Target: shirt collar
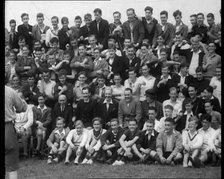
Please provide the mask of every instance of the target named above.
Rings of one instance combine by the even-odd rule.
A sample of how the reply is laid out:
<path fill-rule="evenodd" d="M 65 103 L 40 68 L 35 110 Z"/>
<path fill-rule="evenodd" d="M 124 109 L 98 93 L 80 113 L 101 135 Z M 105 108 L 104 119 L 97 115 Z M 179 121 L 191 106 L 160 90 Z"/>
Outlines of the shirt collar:
<path fill-rule="evenodd" d="M 155 136 L 154 129 L 151 134 L 151 136 Z M 148 135 L 149 134 L 147 130 L 146 131 L 145 135 Z"/>
<path fill-rule="evenodd" d="M 61 133 L 60 133 L 58 129 L 55 131 L 55 133 L 60 135 L 63 134 L 65 135 L 65 129 L 63 129 Z"/>
<path fill-rule="evenodd" d="M 171 77 L 172 76 L 168 75 L 168 79 L 171 79 Z M 163 79 L 164 77 L 162 74 L 160 79 Z"/>
<path fill-rule="evenodd" d="M 36 107 L 42 110 L 43 110 L 47 109 L 46 105 L 45 104 L 43 109 L 39 106 L 41 105 L 39 105 Z"/>
<path fill-rule="evenodd" d="M 182 77 L 183 77 L 182 74 L 179 72 L 178 75 Z M 187 75 L 185 76 L 184 77 L 188 76 L 189 76 L 187 72 Z"/>
<path fill-rule="evenodd" d="M 199 54 L 200 52 L 201 54 L 201 50 L 199 48 L 198 52 L 195 52 Z M 195 53 L 192 48 L 191 51 L 191 52 Z"/>
<path fill-rule="evenodd" d="M 113 104 L 112 98 L 109 102 L 109 104 Z M 107 103 L 106 98 L 103 102 L 103 104 Z"/>
<path fill-rule="evenodd" d="M 186 110 L 184 113 L 184 115 L 187 115 L 188 114 Z M 190 115 L 193 116 L 193 112 L 191 111 Z"/>

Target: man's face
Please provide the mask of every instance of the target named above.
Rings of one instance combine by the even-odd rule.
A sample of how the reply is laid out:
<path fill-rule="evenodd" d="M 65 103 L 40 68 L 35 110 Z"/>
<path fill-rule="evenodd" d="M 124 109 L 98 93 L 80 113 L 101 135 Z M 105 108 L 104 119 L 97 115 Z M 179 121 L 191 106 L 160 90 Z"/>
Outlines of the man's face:
<path fill-rule="evenodd" d="M 129 79 L 134 80 L 136 77 L 136 73 L 133 71 L 131 71 L 127 74 L 129 74 Z"/>
<path fill-rule="evenodd" d="M 151 134 L 154 128 L 154 124 L 152 123 L 148 123 L 147 121 L 146 126 L 146 130 L 147 130 L 149 134 Z"/>
<path fill-rule="evenodd" d="M 119 126 L 117 121 L 114 121 L 110 123 L 112 131 L 113 131 L 117 130 Z"/>
<path fill-rule="evenodd" d="M 35 82 L 35 78 L 33 77 L 29 77 L 28 80 L 29 85 L 32 86 L 33 86 L 34 82 Z"/>
<path fill-rule="evenodd" d="M 135 48 L 128 48 L 128 52 L 127 50 L 128 54 L 129 57 L 134 57 L 135 50 L 133 49 Z"/>
<path fill-rule="evenodd" d="M 164 43 L 164 39 L 160 36 L 157 37 L 157 42 L 159 46 L 162 46 Z"/>
<path fill-rule="evenodd" d="M 10 23 L 10 27 L 12 31 L 15 31 L 16 29 L 16 23 Z"/>
<path fill-rule="evenodd" d="M 27 57 L 29 53 L 29 49 L 27 47 L 23 47 L 22 49 L 22 53 L 24 57 Z"/>
<path fill-rule="evenodd" d="M 126 47 L 130 45 L 131 44 L 131 40 L 129 39 L 125 39 L 124 42 L 124 46 Z"/>
<path fill-rule="evenodd" d="M 152 120 L 155 120 L 156 116 L 156 114 L 155 110 L 148 110 L 148 118 Z"/>
<path fill-rule="evenodd" d="M 95 12 L 97 13 L 94 13 L 95 20 L 98 21 L 101 19 L 101 14 L 99 12 Z"/>
<path fill-rule="evenodd" d="M 85 24 L 88 26 L 89 26 L 92 20 L 90 19 L 84 19 Z"/>
<path fill-rule="evenodd" d="M 192 131 L 194 130 L 195 132 L 197 125 L 196 121 L 190 121 L 188 124 L 188 128 L 191 132 Z"/>
<path fill-rule="evenodd" d="M 119 75 L 115 75 L 114 77 L 114 81 L 115 85 L 118 84 L 122 83 L 121 82 L 121 77 Z"/>
<path fill-rule="evenodd" d="M 169 71 L 168 67 L 164 67 L 166 68 L 162 68 L 162 75 L 165 76 L 169 75 Z"/>
<path fill-rule="evenodd" d="M 207 114 L 208 112 L 208 114 L 212 112 L 213 106 L 209 103 L 205 103 L 205 110 Z"/>
<path fill-rule="evenodd" d="M 176 42 L 179 44 L 182 42 L 183 38 L 181 35 L 182 34 L 178 34 L 177 36 L 176 34 Z"/>
<path fill-rule="evenodd" d="M 57 19 L 58 18 L 55 18 L 51 19 L 51 21 L 53 28 L 57 28 L 58 27 L 58 23 L 59 23 Z"/>
<path fill-rule="evenodd" d="M 69 25 L 68 21 L 63 21 L 62 24 L 63 29 L 64 28 L 68 28 L 68 23 Z"/>
<path fill-rule="evenodd" d="M 71 46 L 73 47 L 77 47 L 78 43 L 76 39 L 74 39 L 70 41 Z M 84 48 L 84 47 L 83 46 L 83 48 Z"/>
<path fill-rule="evenodd" d="M 211 17 L 207 17 L 207 22 L 210 27 L 214 22 L 214 19 Z"/>
<path fill-rule="evenodd" d="M 35 51 L 35 58 L 36 56 L 39 60 L 40 59 L 42 55 L 42 51 Z"/>
<path fill-rule="evenodd" d="M 65 105 L 65 104 L 67 100 L 65 95 L 60 95 L 58 101 L 59 104 L 61 105 Z"/>
<path fill-rule="evenodd" d="M 96 40 L 95 37 L 89 37 L 88 40 L 90 45 L 96 44 Z"/>
<path fill-rule="evenodd" d="M 147 76 L 149 74 L 149 70 L 148 66 L 144 65 L 142 68 L 142 72 L 143 76 Z"/>
<path fill-rule="evenodd" d="M 176 90 L 172 90 L 169 94 L 170 98 L 172 101 L 176 101 L 177 97 L 177 91 Z"/>
<path fill-rule="evenodd" d="M 206 121 L 208 120 L 203 120 L 202 122 L 202 126 L 203 130 L 207 130 L 210 126 L 210 122 Z"/>
<path fill-rule="evenodd" d="M 82 23 L 82 20 L 80 19 L 76 19 L 75 22 L 75 26 L 78 28 L 80 28 Z"/>
<path fill-rule="evenodd" d="M 171 122 L 165 121 L 165 132 L 168 133 L 172 131 L 174 127 L 174 126 Z"/>
<path fill-rule="evenodd" d="M 109 49 L 109 56 L 110 58 L 114 58 L 115 56 L 115 50 L 113 49 Z"/>
<path fill-rule="evenodd" d="M 166 109 L 166 107 L 164 111 L 165 115 L 164 113 L 165 117 L 172 117 L 172 115 L 173 111 L 170 109 Z"/>
<path fill-rule="evenodd" d="M 129 128 L 131 132 L 135 131 L 137 127 L 137 125 L 135 121 L 129 121 L 128 124 L 128 128 Z"/>
<path fill-rule="evenodd" d="M 131 91 L 129 90 L 125 90 L 124 93 L 125 100 L 126 102 L 130 102 L 132 97 Z"/>
<path fill-rule="evenodd" d="M 196 76 L 199 81 L 203 79 L 203 73 L 201 72 L 196 72 Z"/>
<path fill-rule="evenodd" d="M 120 14 L 119 13 L 115 13 L 113 16 L 114 20 L 114 22 L 119 22 L 121 18 Z"/>
<path fill-rule="evenodd" d="M 23 24 L 27 25 L 29 20 L 29 16 L 25 15 L 26 16 L 23 16 L 22 20 Z"/>
<path fill-rule="evenodd" d="M 180 69 L 182 74 L 185 75 L 187 75 L 188 69 L 187 67 L 181 67 L 181 69 Z"/>
<path fill-rule="evenodd" d="M 64 75 L 63 75 L 59 77 L 59 80 L 61 84 L 65 84 L 66 80 L 66 76 Z"/>
<path fill-rule="evenodd" d="M 106 91 L 105 89 L 105 98 L 108 102 L 109 101 L 112 99 L 112 95 L 111 90 L 107 89 Z"/>
<path fill-rule="evenodd" d="M 127 11 L 127 16 L 129 21 L 133 21 L 135 17 L 135 13 L 131 10 Z"/>
<path fill-rule="evenodd" d="M 185 105 L 186 110 L 187 112 L 191 112 L 193 107 L 192 104 L 189 103 Z"/>
<path fill-rule="evenodd" d="M 163 24 L 167 23 L 168 18 L 165 14 L 161 14 L 163 15 L 160 15 L 161 23 Z"/>
<path fill-rule="evenodd" d="M 215 44 L 213 43 L 209 43 L 208 46 L 208 50 L 210 53 L 214 53 L 216 48 Z"/>
<path fill-rule="evenodd" d="M 141 49 L 141 53 L 143 54 L 147 54 L 148 50 L 146 46 L 142 46 Z"/>
<path fill-rule="evenodd" d="M 48 71 L 47 73 L 43 73 L 43 78 L 45 82 L 48 82 L 50 79 L 50 73 Z"/>
<path fill-rule="evenodd" d="M 16 61 L 16 55 L 14 53 L 10 53 L 9 60 L 10 58 L 10 63 L 14 64 Z"/>
<path fill-rule="evenodd" d="M 44 20 L 44 18 L 42 17 L 38 17 L 37 19 L 37 23 L 40 25 L 42 25 Z"/>
<path fill-rule="evenodd" d="M 204 23 L 204 17 L 202 15 L 198 15 L 197 18 L 197 22 L 200 26 L 201 25 Z"/>
<path fill-rule="evenodd" d="M 83 98 L 84 100 L 88 100 L 90 96 L 90 94 L 88 90 L 89 89 L 84 89 L 86 90 L 82 90 Z"/>
<path fill-rule="evenodd" d="M 77 125 L 76 128 L 77 134 L 80 135 L 82 133 L 83 129 L 84 128 L 80 125 Z"/>
<path fill-rule="evenodd" d="M 45 100 L 43 96 L 39 96 L 41 97 L 38 97 L 38 104 L 41 106 L 43 106 L 45 102 Z"/>
<path fill-rule="evenodd" d="M 198 51 L 200 46 L 199 43 L 199 41 L 195 42 L 194 40 L 192 43 L 192 47 L 193 51 Z"/>
<path fill-rule="evenodd" d="M 94 121 L 93 125 L 93 129 L 96 131 L 100 131 L 102 127 L 102 126 L 99 121 Z"/>
<path fill-rule="evenodd" d="M 145 13 L 145 18 L 147 19 L 151 19 L 152 15 L 152 12 L 150 10 L 146 10 Z"/>
<path fill-rule="evenodd" d="M 56 124 L 56 126 L 58 130 L 62 130 L 64 128 L 65 124 L 63 121 L 64 120 L 58 120 Z"/>
<path fill-rule="evenodd" d="M 105 80 L 103 78 L 99 78 L 98 77 L 97 82 L 100 87 L 103 87 L 105 83 Z"/>
<path fill-rule="evenodd" d="M 192 26 L 196 25 L 197 22 L 197 18 L 193 16 L 194 17 L 190 17 L 190 21 L 192 25 Z"/>
<path fill-rule="evenodd" d="M 25 39 L 21 39 L 23 40 L 19 40 L 18 44 L 20 48 L 24 47 L 26 43 L 25 44 Z"/>
<path fill-rule="evenodd" d="M 178 14 L 175 18 L 176 23 L 179 24 L 180 24 L 182 17 L 179 15 Z"/>
<path fill-rule="evenodd" d="M 191 85 L 188 89 L 188 91 L 190 98 L 194 98 L 195 97 L 197 92 L 194 87 L 191 87 Z"/>

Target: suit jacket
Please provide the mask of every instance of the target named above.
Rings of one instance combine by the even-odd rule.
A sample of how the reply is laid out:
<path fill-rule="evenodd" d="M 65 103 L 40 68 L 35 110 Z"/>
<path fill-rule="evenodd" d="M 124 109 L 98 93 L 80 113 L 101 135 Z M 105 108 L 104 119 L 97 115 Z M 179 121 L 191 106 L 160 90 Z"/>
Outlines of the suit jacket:
<path fill-rule="evenodd" d="M 141 44 L 143 39 L 144 39 L 145 33 L 144 27 L 141 21 L 137 19 L 133 21 L 133 38 L 134 44 L 138 43 Z M 125 40 L 127 38 L 131 39 L 131 34 L 130 23 L 131 22 L 127 21 L 123 23 L 123 30 Z"/>
<path fill-rule="evenodd" d="M 149 104 L 146 99 L 145 101 L 144 99 L 144 102 L 143 100 L 141 104 L 142 108 L 142 116 L 143 120 L 146 119 L 148 119 L 148 112 Z M 159 119 L 163 117 L 163 110 L 162 103 L 158 101 L 155 101 L 155 107 L 157 112 L 156 113 L 156 119 Z"/>
<path fill-rule="evenodd" d="M 118 102 L 112 99 L 112 103 L 114 104 L 109 104 L 109 108 L 107 109 L 106 103 L 104 103 L 104 99 L 105 101 L 104 97 L 103 99 L 101 99 L 97 105 L 97 112 L 96 112 L 98 117 L 99 116 L 101 117 L 103 126 L 113 118 L 117 118 L 118 116 Z"/>
<path fill-rule="evenodd" d="M 128 69 L 131 67 L 135 67 L 135 69 L 137 73 L 137 78 L 140 74 L 139 73 L 141 61 L 138 57 L 135 56 L 133 60 L 132 58 L 132 62 L 130 64 L 130 59 L 128 57 L 124 57 L 123 59 L 124 63 L 124 68 L 125 78 L 124 80 L 128 78 Z"/>
<path fill-rule="evenodd" d="M 107 20 L 101 19 L 99 23 L 99 32 L 97 28 L 97 24 L 96 20 L 92 21 L 90 25 L 90 29 L 91 33 L 96 35 L 96 38 L 99 44 L 100 42 L 103 46 L 103 49 L 106 49 L 107 45 L 107 40 L 109 36 L 109 24 Z"/>
<path fill-rule="evenodd" d="M 183 23 L 182 23 L 179 28 L 177 32 L 176 29 L 177 25 L 176 24 L 174 25 L 175 31 L 175 33 L 180 32 L 185 40 L 187 40 L 188 32 L 188 26 Z"/>
<path fill-rule="evenodd" d="M 197 95 L 198 95 L 202 94 L 200 93 L 204 91 L 204 89 L 208 87 L 210 82 L 210 80 L 204 78 L 201 80 L 196 79 L 198 78 L 192 78 L 192 79 L 191 83 L 194 84 L 197 90 Z"/>
<path fill-rule="evenodd" d="M 164 37 L 164 45 L 168 45 L 170 48 L 173 42 L 173 40 L 175 36 L 175 31 L 174 26 L 170 23 L 167 22 L 165 26 L 164 32 L 162 29 L 162 25 L 161 24 L 157 24 L 156 32 L 156 36 L 162 33 L 163 33 Z M 154 44 L 155 46 L 157 45 L 155 44 Z"/>
<path fill-rule="evenodd" d="M 63 28 L 58 31 L 59 44 L 59 48 L 63 50 L 66 50 L 66 44 L 70 44 L 70 38 L 67 34 L 65 30 Z"/>
<path fill-rule="evenodd" d="M 115 54 L 114 60 L 111 66 L 110 64 L 109 63 L 109 59 L 106 60 L 109 66 L 110 67 L 111 67 L 111 72 L 112 70 L 113 74 L 119 73 L 122 77 L 124 63 L 123 58 L 116 55 Z"/>
<path fill-rule="evenodd" d="M 198 114 L 203 112 L 203 106 L 202 99 L 197 97 L 193 102 L 193 106 L 192 110 L 193 114 L 197 116 L 198 118 Z M 185 108 L 186 102 L 186 101 L 189 99 L 185 98 L 182 104 L 182 112 L 184 113 L 186 110 L 186 106 Z"/>
<path fill-rule="evenodd" d="M 159 133 L 155 130 L 153 128 L 154 135 L 152 134 L 150 138 L 150 140 L 148 140 L 148 136 L 147 132 L 146 134 L 147 130 L 142 131 L 140 134 L 139 140 L 137 142 L 137 147 L 138 149 L 142 148 L 146 149 L 148 148 L 152 150 L 156 151 L 156 140 Z"/>
<path fill-rule="evenodd" d="M 89 36 L 91 34 L 90 27 L 88 29 L 87 25 L 85 25 L 81 27 L 80 32 L 80 36 L 83 36 L 85 38 Z"/>
<path fill-rule="evenodd" d="M 41 34 L 44 34 L 46 35 L 46 32 L 49 28 L 50 30 L 50 27 L 46 25 L 44 25 L 44 28 L 43 33 L 40 31 L 38 24 L 37 24 L 33 26 L 32 29 L 33 38 L 34 42 L 36 40 L 41 40 Z M 45 44 L 45 40 L 43 43 Z"/>
<path fill-rule="evenodd" d="M 38 95 L 40 94 L 39 89 L 34 83 L 34 86 L 31 92 L 29 84 L 24 84 L 26 85 L 22 86 L 22 92 L 24 97 L 29 99 L 25 101 L 29 104 L 31 104 L 38 105 Z M 35 96 L 33 93 L 33 92 L 37 94 Z"/>
<path fill-rule="evenodd" d="M 31 32 L 32 34 L 32 26 L 28 24 L 28 28 L 23 24 L 18 26 L 18 31 L 17 29 L 18 33 L 18 36 L 24 36 L 25 38 L 26 43 L 29 45 L 29 48 L 32 52 L 33 46 L 33 36 L 30 34 L 28 33 Z"/>
<path fill-rule="evenodd" d="M 61 94 L 63 94 L 66 95 L 68 103 L 70 103 L 71 105 L 73 98 L 73 85 L 69 83 L 66 82 L 65 85 L 67 86 L 67 90 Z M 62 85 L 60 83 L 56 83 L 55 87 L 54 88 L 54 98 L 57 102 L 59 96 L 60 88 L 62 88 Z"/>
<path fill-rule="evenodd" d="M 18 32 L 15 31 L 13 36 L 13 40 L 12 38 L 12 34 L 10 32 L 9 34 L 9 44 L 11 48 L 12 49 L 16 49 L 14 48 L 19 49 L 18 40 L 19 35 Z"/>
<path fill-rule="evenodd" d="M 174 74 L 172 77 L 175 83 L 176 83 L 175 86 L 179 85 L 177 84 L 180 83 L 181 76 L 178 74 Z M 188 87 L 191 82 L 192 82 L 193 76 L 189 75 L 188 74 L 185 78 L 185 80 L 184 85 L 185 83 Z"/>
<path fill-rule="evenodd" d="M 40 109 L 36 106 L 33 107 L 34 120 L 34 122 L 35 120 L 34 125 L 36 121 L 39 121 L 43 123 L 43 127 L 49 128 L 50 125 L 52 121 L 51 110 L 51 109 L 47 107 L 47 109 L 44 109 L 42 114 L 41 110 L 42 109 Z"/>
<path fill-rule="evenodd" d="M 181 132 L 179 132 L 175 130 L 174 131 L 172 135 L 171 143 L 173 150 L 171 154 L 171 155 L 175 156 L 179 153 L 177 152 L 181 152 L 182 148 L 182 137 L 180 133 Z M 158 137 L 157 135 L 156 144 L 157 153 L 159 156 L 164 154 L 162 153 L 165 152 L 166 147 L 167 143 L 167 135 L 164 131 L 160 133 L 159 133 Z"/>
<path fill-rule="evenodd" d="M 202 38 L 201 42 L 203 43 L 207 43 L 208 38 L 207 31 L 208 33 L 208 28 L 204 23 L 202 26 L 196 25 L 192 27 L 192 31 L 191 35 L 194 36 L 199 33 L 202 34 Z"/>
<path fill-rule="evenodd" d="M 56 118 L 59 117 L 63 117 L 65 120 L 65 128 L 68 127 L 69 127 L 71 130 L 73 126 L 72 122 L 73 112 L 72 106 L 71 106 L 67 104 L 66 103 L 65 107 L 63 111 L 61 111 L 61 108 L 58 102 L 57 102 L 52 110 L 52 128 L 53 130 L 56 126 Z"/>
<path fill-rule="evenodd" d="M 176 125 L 175 129 L 181 133 L 182 133 L 182 130 L 185 129 L 187 117 L 186 113 L 185 115 L 181 116 L 176 123 Z"/>

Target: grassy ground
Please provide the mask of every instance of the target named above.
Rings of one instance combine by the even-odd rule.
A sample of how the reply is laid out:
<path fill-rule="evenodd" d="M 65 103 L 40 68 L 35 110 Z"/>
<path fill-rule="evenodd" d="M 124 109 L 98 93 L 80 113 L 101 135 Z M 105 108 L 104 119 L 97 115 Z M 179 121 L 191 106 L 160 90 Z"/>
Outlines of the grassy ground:
<path fill-rule="evenodd" d="M 103 164 L 84 165 L 80 165 L 76 166 L 72 163 L 68 166 L 66 166 L 62 163 L 58 164 L 47 165 L 46 160 L 28 159 L 29 160 L 24 160 L 20 162 L 20 169 L 18 173 L 20 179 L 62 179 L 99 178 L 221 178 L 221 167 L 213 167 L 207 166 L 204 168 L 199 169 L 189 168 L 184 168 L 180 165 L 172 167 L 173 166 L 148 165 L 133 165 L 129 164 L 121 166 L 114 166 Z"/>

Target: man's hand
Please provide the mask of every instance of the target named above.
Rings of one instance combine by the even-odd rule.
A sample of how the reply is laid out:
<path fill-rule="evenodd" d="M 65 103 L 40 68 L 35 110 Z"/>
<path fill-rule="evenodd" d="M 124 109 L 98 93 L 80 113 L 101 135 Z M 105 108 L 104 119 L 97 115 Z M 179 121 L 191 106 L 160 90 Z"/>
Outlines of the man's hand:
<path fill-rule="evenodd" d="M 53 153 L 57 153 L 58 150 L 57 149 L 54 145 L 51 146 Z"/>
<path fill-rule="evenodd" d="M 160 156 L 160 160 L 162 164 L 165 164 L 166 163 L 166 159 L 162 156 Z"/>
<path fill-rule="evenodd" d="M 102 150 L 108 150 L 109 149 L 109 145 L 105 144 L 102 148 L 104 149 Z"/>
<path fill-rule="evenodd" d="M 172 160 L 172 156 L 170 156 L 166 159 L 166 163 L 169 164 L 170 164 Z"/>

